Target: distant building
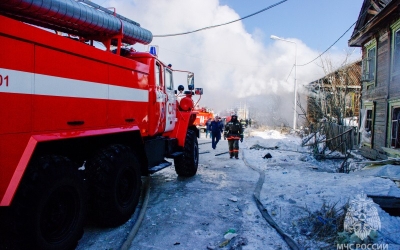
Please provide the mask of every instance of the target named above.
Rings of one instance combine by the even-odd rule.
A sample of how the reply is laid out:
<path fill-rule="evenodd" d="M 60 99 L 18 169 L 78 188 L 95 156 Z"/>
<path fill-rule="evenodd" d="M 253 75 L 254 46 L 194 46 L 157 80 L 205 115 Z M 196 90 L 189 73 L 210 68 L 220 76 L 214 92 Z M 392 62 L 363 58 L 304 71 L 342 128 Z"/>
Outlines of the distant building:
<path fill-rule="evenodd" d="M 359 60 L 350 64 L 346 65 L 323 77 L 308 84 L 307 86 L 309 93 L 307 97 L 307 107 L 306 120 L 310 123 L 317 123 L 321 120 L 328 120 L 343 125 L 349 125 L 347 121 L 353 121 L 353 123 L 358 121 L 360 106 L 361 84 L 361 60 Z"/>

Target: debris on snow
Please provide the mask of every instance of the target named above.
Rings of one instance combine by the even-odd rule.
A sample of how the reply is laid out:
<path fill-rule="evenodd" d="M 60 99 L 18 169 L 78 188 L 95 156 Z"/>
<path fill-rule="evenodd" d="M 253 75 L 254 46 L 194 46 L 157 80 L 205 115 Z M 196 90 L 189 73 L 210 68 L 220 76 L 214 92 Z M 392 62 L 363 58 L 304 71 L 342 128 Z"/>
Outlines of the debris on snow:
<path fill-rule="evenodd" d="M 210 245 L 208 245 L 207 248 L 208 250 L 212 250 L 216 249 L 216 246 Z"/>
<path fill-rule="evenodd" d="M 238 201 L 238 198 L 236 197 L 232 197 L 228 199 L 231 201 L 236 202 Z"/>
<path fill-rule="evenodd" d="M 252 146 L 251 145 L 250 149 L 261 150 L 259 149 L 263 150 L 265 149 L 274 150 L 279 148 L 278 146 L 270 147 L 265 147 L 258 144 L 256 144 Z"/>
<path fill-rule="evenodd" d="M 224 237 L 226 240 L 230 240 L 238 235 L 235 233 L 228 233 L 224 235 Z"/>
<path fill-rule="evenodd" d="M 221 248 L 224 247 L 229 244 L 230 240 L 226 240 L 222 242 L 219 244 L 220 249 Z"/>
<path fill-rule="evenodd" d="M 249 244 L 248 243 L 248 239 L 244 237 L 236 237 L 231 241 L 233 242 L 231 248 L 229 249 L 233 250 L 238 249 L 242 249 L 241 246 Z"/>
<path fill-rule="evenodd" d="M 272 155 L 269 153 L 265 154 L 262 158 L 267 159 L 272 158 Z"/>

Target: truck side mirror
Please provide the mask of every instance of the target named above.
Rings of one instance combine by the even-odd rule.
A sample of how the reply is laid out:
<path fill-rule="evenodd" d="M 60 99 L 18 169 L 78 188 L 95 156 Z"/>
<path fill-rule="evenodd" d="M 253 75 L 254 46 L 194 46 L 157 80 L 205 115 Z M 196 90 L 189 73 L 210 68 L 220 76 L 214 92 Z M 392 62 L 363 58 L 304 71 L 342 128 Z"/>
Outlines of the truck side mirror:
<path fill-rule="evenodd" d="M 198 95 L 202 95 L 203 93 L 203 88 L 196 88 L 195 90 L 195 94 Z"/>
<path fill-rule="evenodd" d="M 187 79 L 188 89 L 190 90 L 194 90 L 194 73 L 188 73 Z"/>

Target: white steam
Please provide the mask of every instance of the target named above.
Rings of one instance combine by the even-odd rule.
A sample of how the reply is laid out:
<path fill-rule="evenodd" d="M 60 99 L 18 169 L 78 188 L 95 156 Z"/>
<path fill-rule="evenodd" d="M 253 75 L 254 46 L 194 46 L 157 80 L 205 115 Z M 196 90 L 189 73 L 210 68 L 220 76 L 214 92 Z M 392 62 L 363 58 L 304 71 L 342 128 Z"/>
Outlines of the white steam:
<path fill-rule="evenodd" d="M 205 106 L 213 109 L 217 112 L 233 107 L 241 103 L 249 103 L 249 109 L 256 108 L 253 112 L 263 114 L 266 120 L 278 119 L 278 125 L 283 121 L 290 126 L 293 118 L 294 92 L 294 64 L 297 45 L 297 64 L 304 64 L 316 58 L 321 52 L 312 50 L 300 40 L 295 38 L 284 38 L 297 44 L 275 40 L 266 47 L 262 41 L 271 34 L 264 34 L 259 28 L 252 34 L 246 31 L 241 21 L 231 24 L 186 35 L 158 38 L 154 38 L 152 44 L 159 46 L 159 58 L 167 64 L 171 63 L 174 69 L 188 70 L 195 73 L 195 86 L 204 88 L 204 94 L 200 102 L 201 106 Z M 171 34 L 190 31 L 239 19 L 240 17 L 235 11 L 226 5 L 222 6 L 218 0 L 128 0 L 102 1 L 98 0 L 96 3 L 106 7 L 115 7 L 118 13 L 139 23 L 144 28 L 149 30 L 155 35 Z M 297 67 L 297 81 L 299 89 L 302 93 L 302 86 L 323 76 L 325 72 L 317 65 L 320 60 L 303 67 Z M 185 78 L 175 75 L 175 85 L 182 84 Z M 136 45 L 137 50 L 145 50 L 148 46 Z M 282 117 L 271 117 L 276 115 Z"/>

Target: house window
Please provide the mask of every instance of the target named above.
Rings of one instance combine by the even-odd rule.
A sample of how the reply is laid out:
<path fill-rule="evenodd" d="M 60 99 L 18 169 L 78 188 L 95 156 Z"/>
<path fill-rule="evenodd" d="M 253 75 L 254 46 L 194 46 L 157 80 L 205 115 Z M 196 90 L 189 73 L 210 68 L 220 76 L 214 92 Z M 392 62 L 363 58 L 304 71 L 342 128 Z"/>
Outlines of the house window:
<path fill-rule="evenodd" d="M 367 53 L 368 67 L 368 79 L 372 80 L 371 81 L 375 80 L 376 56 L 376 47 L 375 47 L 368 49 Z"/>
<path fill-rule="evenodd" d="M 362 75 L 362 80 L 368 84 L 366 85 L 370 85 L 375 83 L 376 71 L 376 41 L 374 40 L 365 45 L 366 51 L 365 57 L 364 57 L 362 65 L 363 72 Z"/>
<path fill-rule="evenodd" d="M 364 127 L 367 132 L 370 133 L 371 133 L 372 129 L 372 121 L 373 123 L 372 116 L 372 109 L 367 109 L 366 112 L 366 120 L 365 127 Z"/>
<path fill-rule="evenodd" d="M 394 35 L 394 41 L 393 58 L 393 68 L 396 73 L 400 71 L 400 29 L 396 31 Z"/>
<path fill-rule="evenodd" d="M 391 117 L 391 147 L 394 148 L 400 148 L 400 107 L 394 107 L 392 108 Z"/>
<path fill-rule="evenodd" d="M 400 20 L 399 20 L 391 26 L 393 34 L 392 37 L 392 75 L 396 75 L 400 74 Z"/>
<path fill-rule="evenodd" d="M 362 122 L 360 127 L 361 139 L 361 145 L 372 147 L 372 143 L 374 124 L 374 103 L 372 102 L 367 104 L 366 104 L 364 108 L 361 112 L 362 117 Z"/>

